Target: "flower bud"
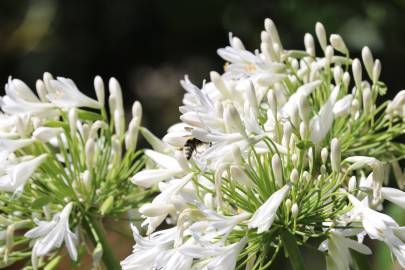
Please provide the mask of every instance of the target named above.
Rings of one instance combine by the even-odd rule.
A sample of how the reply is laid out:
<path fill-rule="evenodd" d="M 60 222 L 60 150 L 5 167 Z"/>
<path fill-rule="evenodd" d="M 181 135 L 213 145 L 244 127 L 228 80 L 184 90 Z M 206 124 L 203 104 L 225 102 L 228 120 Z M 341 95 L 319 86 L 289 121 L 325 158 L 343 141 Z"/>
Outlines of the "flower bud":
<path fill-rule="evenodd" d="M 292 218 L 293 218 L 297 217 L 299 209 L 297 204 L 295 203 L 294 203 L 291 208 L 291 214 Z"/>
<path fill-rule="evenodd" d="M 323 164 L 326 164 L 326 162 L 328 158 L 329 152 L 328 154 L 328 149 L 324 147 L 323 149 L 322 147 L 321 154 L 321 159 Z"/>
<path fill-rule="evenodd" d="M 245 50 L 245 48 L 241 40 L 237 37 L 232 37 L 231 42 L 231 46 L 239 50 Z"/>
<path fill-rule="evenodd" d="M 285 122 L 283 125 L 283 133 L 282 144 L 286 147 L 288 147 L 289 146 L 292 132 L 293 131 L 292 126 L 290 122 Z"/>
<path fill-rule="evenodd" d="M 342 82 L 343 80 L 343 83 L 346 89 L 347 87 L 348 89 L 350 82 L 351 78 L 349 73 L 348 72 L 344 72 Z"/>
<path fill-rule="evenodd" d="M 89 171 L 90 170 L 85 170 L 83 173 L 82 177 L 83 181 L 85 187 L 87 192 L 91 192 L 92 188 L 92 184 L 91 175 Z"/>
<path fill-rule="evenodd" d="M 372 95 L 371 91 L 369 87 L 367 87 L 363 89 L 362 93 L 363 105 L 363 109 L 365 113 L 369 113 L 371 111 L 372 101 Z"/>
<path fill-rule="evenodd" d="M 343 77 L 343 70 L 341 66 L 335 66 L 333 69 L 333 73 L 335 84 L 339 84 L 342 81 Z"/>
<path fill-rule="evenodd" d="M 127 150 L 135 150 L 138 138 L 139 126 L 138 124 L 139 122 L 137 118 L 133 118 L 129 124 L 127 134 L 126 132 L 125 139 L 125 145 Z"/>
<path fill-rule="evenodd" d="M 372 79 L 373 83 L 377 83 L 379 79 L 381 72 L 381 63 L 379 59 L 375 60 L 372 73 Z"/>
<path fill-rule="evenodd" d="M 297 183 L 297 182 L 299 178 L 299 174 L 297 170 L 297 169 L 294 168 L 291 172 L 290 177 L 290 181 L 293 183 Z"/>
<path fill-rule="evenodd" d="M 299 95 L 298 105 L 298 109 L 299 115 L 302 121 L 306 124 L 308 124 L 309 120 L 309 116 L 310 110 L 307 98 L 305 95 L 301 95 L 300 97 Z"/>
<path fill-rule="evenodd" d="M 132 117 L 134 118 L 138 118 L 140 121 L 142 118 L 142 106 L 140 102 L 139 101 L 135 101 L 133 104 L 132 109 Z"/>
<path fill-rule="evenodd" d="M 316 35 L 320 44 L 321 48 L 325 51 L 327 45 L 327 41 L 326 32 L 323 24 L 319 22 L 317 22 L 315 27 Z"/>
<path fill-rule="evenodd" d="M 332 169 L 334 172 L 338 172 L 340 171 L 341 155 L 341 149 L 339 140 L 337 138 L 333 138 L 331 142 L 331 163 Z"/>
<path fill-rule="evenodd" d="M 42 102 L 48 102 L 48 99 L 46 97 L 48 93 L 47 92 L 45 85 L 42 80 L 37 80 L 36 83 L 36 90 L 39 97 Z"/>
<path fill-rule="evenodd" d="M 315 50 L 314 39 L 312 35 L 308 33 L 307 32 L 304 36 L 304 43 L 306 51 L 310 56 L 315 56 Z"/>
<path fill-rule="evenodd" d="M 330 64 L 334 55 L 334 51 L 332 46 L 328 45 L 325 50 L 325 60 L 327 61 L 327 65 L 331 65 Z"/>
<path fill-rule="evenodd" d="M 104 83 L 101 77 L 100 76 L 96 76 L 94 80 L 94 88 L 96 93 L 97 99 L 100 105 L 101 106 L 103 107 L 105 103 L 105 90 Z"/>
<path fill-rule="evenodd" d="M 282 171 L 282 167 L 280 158 L 278 154 L 274 154 L 272 158 L 272 168 L 274 176 L 275 183 L 278 188 L 282 187 L 283 185 Z"/>
<path fill-rule="evenodd" d="M 77 125 L 78 117 L 76 108 L 71 108 L 69 111 L 68 116 L 70 132 L 71 136 L 74 137 L 76 133 L 77 129 Z"/>
<path fill-rule="evenodd" d="M 307 126 L 305 122 L 301 122 L 300 125 L 300 133 L 301 139 L 305 139 L 307 134 Z"/>
<path fill-rule="evenodd" d="M 102 204 L 100 208 L 100 214 L 104 216 L 105 215 L 109 213 L 112 210 L 114 202 L 114 198 L 111 194 Z"/>
<path fill-rule="evenodd" d="M 291 161 L 294 167 L 297 167 L 298 163 L 297 165 L 298 159 L 298 155 L 295 153 L 294 152 L 291 156 Z"/>
<path fill-rule="evenodd" d="M 333 48 L 342 53 L 346 55 L 348 54 L 348 50 L 341 36 L 337 34 L 332 34 L 330 37 L 330 42 L 333 47 Z"/>
<path fill-rule="evenodd" d="M 114 113 L 114 120 L 115 132 L 117 135 L 117 136 L 121 138 L 123 135 L 124 137 L 125 129 L 125 122 L 123 112 L 119 110 L 116 110 Z"/>
<path fill-rule="evenodd" d="M 352 70 L 355 83 L 356 87 L 357 88 L 361 88 L 362 74 L 362 69 L 361 62 L 357 58 L 353 60 L 352 65 Z"/>
<path fill-rule="evenodd" d="M 281 47 L 281 43 L 277 29 L 274 23 L 271 19 L 267 18 L 265 20 L 265 30 L 270 34 L 271 38 L 275 44 L 276 44 Z"/>
<path fill-rule="evenodd" d="M 313 167 L 314 157 L 313 153 L 313 149 L 311 146 L 308 150 L 307 157 L 308 155 L 308 162 L 311 169 Z"/>
<path fill-rule="evenodd" d="M 362 52 L 362 58 L 364 65 L 369 77 L 372 79 L 373 77 L 373 68 L 374 62 L 372 54 L 369 48 L 366 46 L 367 47 L 363 47 Z"/>
<path fill-rule="evenodd" d="M 285 204 L 287 210 L 290 210 L 292 205 L 292 203 L 290 199 L 288 199 L 290 198 L 286 199 Z"/>
<path fill-rule="evenodd" d="M 86 164 L 88 170 L 93 169 L 95 160 L 96 148 L 95 142 L 93 138 L 89 138 L 86 143 L 85 146 L 86 160 Z"/>
<path fill-rule="evenodd" d="M 352 192 L 356 189 L 357 185 L 357 181 L 355 176 L 353 176 L 349 179 L 348 186 L 348 192 Z"/>
<path fill-rule="evenodd" d="M 121 87 L 118 81 L 113 77 L 109 79 L 109 85 L 110 97 L 114 97 L 115 104 L 114 111 L 117 110 L 121 111 L 122 112 L 124 111 L 123 106 L 123 99 Z"/>

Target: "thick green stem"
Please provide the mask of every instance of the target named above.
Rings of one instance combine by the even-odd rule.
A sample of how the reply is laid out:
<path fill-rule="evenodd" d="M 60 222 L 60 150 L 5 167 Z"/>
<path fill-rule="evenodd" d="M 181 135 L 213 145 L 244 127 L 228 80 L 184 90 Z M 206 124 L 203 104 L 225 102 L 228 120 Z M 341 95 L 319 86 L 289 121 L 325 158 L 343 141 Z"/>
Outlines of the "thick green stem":
<path fill-rule="evenodd" d="M 116 258 L 110 246 L 107 241 L 105 231 L 101 220 L 91 216 L 87 216 L 86 219 L 88 227 L 87 229 L 91 235 L 93 242 L 96 247 L 98 243 L 101 245 L 103 250 L 102 259 L 104 264 L 108 270 L 112 270 L 121 269 L 119 262 Z"/>
<path fill-rule="evenodd" d="M 295 238 L 293 234 L 290 232 L 286 230 L 281 230 L 281 238 L 284 246 L 286 250 L 291 264 L 294 270 L 304 270 L 304 263 Z"/>

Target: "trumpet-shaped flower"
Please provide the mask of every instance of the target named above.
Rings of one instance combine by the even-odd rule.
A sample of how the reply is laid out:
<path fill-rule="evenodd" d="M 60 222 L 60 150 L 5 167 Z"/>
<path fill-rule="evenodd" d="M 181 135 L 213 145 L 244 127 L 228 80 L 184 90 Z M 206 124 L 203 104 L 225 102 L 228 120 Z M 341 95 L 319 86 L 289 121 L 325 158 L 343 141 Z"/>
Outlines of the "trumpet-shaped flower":
<path fill-rule="evenodd" d="M 25 184 L 35 171 L 47 158 L 47 154 L 43 154 L 28 161 L 23 161 L 16 164 L 10 165 L 6 168 L 6 174 L 0 177 L 0 190 L 10 192 L 19 192 L 23 189 Z"/>
<path fill-rule="evenodd" d="M 44 256 L 48 254 L 55 248 L 60 248 L 63 242 L 64 242 L 71 258 L 76 261 L 77 259 L 77 251 L 75 245 L 75 241 L 77 240 L 77 236 L 70 231 L 69 224 L 69 217 L 71 213 L 72 207 L 72 203 L 68 203 L 63 209 L 60 213 L 55 214 L 51 221 L 44 221 L 36 220 L 37 227 L 25 233 L 25 237 L 34 239 L 34 245 L 32 255 L 32 264 L 36 270 L 38 262 L 38 257 Z"/>
<path fill-rule="evenodd" d="M 248 223 L 249 228 L 257 228 L 257 233 L 261 233 L 266 231 L 270 228 L 274 221 L 276 216 L 277 211 L 279 207 L 282 202 L 286 197 L 291 187 L 290 185 L 286 185 L 280 189 L 272 194 L 264 204 L 258 208 Z"/>

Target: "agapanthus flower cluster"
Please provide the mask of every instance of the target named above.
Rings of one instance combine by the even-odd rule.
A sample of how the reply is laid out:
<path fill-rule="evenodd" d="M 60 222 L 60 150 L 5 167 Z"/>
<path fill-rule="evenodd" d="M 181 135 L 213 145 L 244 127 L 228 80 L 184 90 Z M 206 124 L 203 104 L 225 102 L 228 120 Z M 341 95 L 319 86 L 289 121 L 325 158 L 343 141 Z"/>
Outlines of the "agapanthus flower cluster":
<path fill-rule="evenodd" d="M 388 200 L 405 208 L 405 192 L 385 186 L 392 163 L 398 177 L 398 184 L 403 187 L 405 179 L 397 161 L 405 156 L 405 147 L 396 139 L 405 131 L 405 91 L 400 91 L 393 100 L 379 104 L 379 96 L 384 95 L 388 88 L 380 80 L 381 62 L 374 59 L 368 46 L 363 48 L 361 59 L 350 59 L 349 51 L 340 35 L 332 34 L 328 37 L 322 24 L 317 22 L 315 30 L 319 47 L 312 34 L 306 33 L 304 39 L 305 50 L 287 50 L 283 45 L 273 21 L 266 18 L 259 51 L 247 51 L 240 39 L 230 34 L 230 45 L 217 52 L 226 61 L 223 74 L 214 71 L 210 72 L 210 82 L 204 82 L 201 88 L 191 83 L 187 76 L 180 82 L 186 91 L 180 111 L 181 122 L 172 126 L 162 140 L 146 133 L 146 139 L 151 143 L 153 150 L 146 150 L 147 167 L 132 178 L 133 184 L 146 188 L 159 187 L 160 193 L 152 201 L 141 206 L 139 210 L 145 219 L 143 223 L 147 234 L 144 238 L 134 225 L 133 230 L 136 243 L 132 254 L 120 263 L 124 269 L 184 269 L 269 269 L 276 258 L 282 254 L 289 258 L 294 269 L 302 269 L 303 264 L 299 249 L 311 239 L 323 241 L 318 249 L 325 254 L 328 269 L 350 269 L 352 251 L 368 255 L 372 252 L 362 241 L 367 237 L 385 242 L 399 264 L 405 268 L 405 231 L 393 218 L 381 212 L 383 200 Z"/>
<path fill-rule="evenodd" d="M 5 267 L 19 260 L 26 269 L 39 268 L 54 269 L 64 256 L 63 247 L 78 266 L 81 258 L 94 248 L 94 265 L 97 269 L 102 257 L 110 270 L 119 268 L 118 262 L 113 260 L 111 249 L 107 245 L 101 222 L 104 217 L 120 218 L 144 200 L 147 193 L 132 185 L 129 178 L 142 168 L 143 162 L 140 158 L 141 152 L 136 150 L 137 140 L 142 114 L 140 102 L 135 102 L 132 109 L 132 117 L 126 130 L 122 91 L 118 81 L 112 77 L 109 81 L 108 110 L 106 106 L 105 87 L 102 79 L 98 76 L 93 80 L 97 101 L 81 93 L 72 80 L 61 77 L 54 78 L 51 74 L 45 73 L 42 79 L 36 81 L 36 94 L 22 80 L 10 78 L 5 87 L 5 95 L 0 98 L 0 257 L 0 268 Z"/>

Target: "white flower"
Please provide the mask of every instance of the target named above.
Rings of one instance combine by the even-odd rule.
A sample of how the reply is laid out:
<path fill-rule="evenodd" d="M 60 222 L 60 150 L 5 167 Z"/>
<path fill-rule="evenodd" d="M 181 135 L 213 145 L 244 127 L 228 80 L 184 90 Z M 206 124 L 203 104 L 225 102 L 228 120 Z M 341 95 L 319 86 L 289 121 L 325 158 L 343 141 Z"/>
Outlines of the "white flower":
<path fill-rule="evenodd" d="M 346 162 L 347 161 L 354 164 L 351 167 L 353 170 L 361 168 L 365 166 L 371 167 L 373 171 L 368 177 L 369 181 L 369 185 L 373 192 L 373 196 L 372 197 L 374 205 L 378 204 L 381 200 L 381 188 L 384 181 L 384 177 L 385 177 L 383 164 L 378 160 L 376 158 L 363 156 L 353 156 L 346 158 Z"/>
<path fill-rule="evenodd" d="M 257 233 L 261 233 L 268 230 L 271 226 L 276 216 L 276 213 L 280 205 L 287 195 L 290 189 L 290 185 L 286 185 L 274 193 L 273 193 L 265 203 L 257 209 L 252 218 L 249 220 L 248 225 L 249 228 L 258 228 Z"/>
<path fill-rule="evenodd" d="M 397 189 L 387 187 L 383 187 L 382 189 L 381 187 L 381 194 L 383 199 L 391 202 L 405 209 L 405 192 L 402 191 Z"/>
<path fill-rule="evenodd" d="M 361 202 L 356 198 L 349 194 L 348 197 L 354 208 L 352 211 L 352 219 L 361 221 L 364 229 L 369 236 L 373 239 L 377 239 L 386 243 L 395 256 L 402 267 L 405 267 L 405 245 L 403 241 L 405 240 L 405 229 L 400 227 L 399 226 L 394 219 L 389 216 L 371 209 L 365 204 L 366 200 Z"/>
<path fill-rule="evenodd" d="M 54 215 L 53 219 L 50 221 L 45 221 L 35 220 L 35 223 L 39 226 L 27 232 L 24 236 L 28 238 L 32 238 L 35 239 L 34 245 L 32 253 L 32 263 L 35 270 L 38 264 L 38 257 L 47 255 L 51 251 L 56 248 L 60 248 L 63 242 L 65 242 L 68 251 L 71 258 L 76 261 L 77 259 L 77 251 L 75 245 L 75 241 L 77 240 L 77 236 L 69 230 L 69 218 L 72 208 L 72 203 L 68 203 L 62 211 Z"/>
<path fill-rule="evenodd" d="M 56 137 L 60 134 L 64 132 L 63 128 L 40 127 L 34 131 L 32 135 L 33 137 L 34 138 L 42 142 L 48 142 L 52 139 Z"/>
<path fill-rule="evenodd" d="M 13 79 L 9 78 L 8 82 L 5 87 L 6 95 L 0 99 L 0 104 L 3 111 L 11 115 L 16 114 L 28 114 L 45 116 L 54 115 L 55 111 L 55 106 L 49 103 L 42 102 L 31 90 L 25 83 L 17 79 Z"/>
<path fill-rule="evenodd" d="M 353 98 L 353 96 L 351 95 L 347 95 L 337 101 L 333 107 L 333 112 L 336 118 L 337 117 L 342 117 L 347 115 L 350 114 L 350 109 Z"/>
<path fill-rule="evenodd" d="M 50 91 L 47 96 L 47 97 L 52 103 L 61 108 L 68 109 L 74 107 L 87 107 L 96 109 L 100 107 L 100 103 L 97 101 L 88 97 L 79 91 L 76 85 L 72 80 L 58 76 L 57 80 L 50 80 L 51 87 Z"/>
<path fill-rule="evenodd" d="M 221 239 L 226 239 L 235 226 L 250 216 L 250 214 L 246 213 L 242 213 L 238 215 L 232 216 L 225 216 L 207 208 L 200 206 L 202 212 L 205 216 L 203 220 L 193 223 L 188 229 L 191 233 L 194 239 L 199 242 L 199 241 L 208 242 L 219 237 L 220 236 L 224 237 Z"/>
<path fill-rule="evenodd" d="M 132 225 L 131 226 L 136 244 L 133 248 L 133 253 L 122 261 L 121 262 L 122 270 L 152 270 L 156 269 L 185 270 L 191 269 L 193 258 L 182 254 L 173 248 L 174 243 L 174 239 L 176 235 L 176 227 L 169 229 L 156 232 L 145 238 L 141 237 L 136 227 Z"/>
<path fill-rule="evenodd" d="M 140 213 L 148 218 L 142 223 L 142 226 L 148 225 L 147 235 L 151 234 L 161 223 L 162 223 L 169 213 L 175 213 L 176 209 L 174 203 L 179 203 L 175 199 L 179 199 L 177 195 L 180 191 L 192 178 L 192 174 L 188 174 L 181 179 L 174 179 L 165 185 L 160 185 L 161 193 L 155 197 L 151 203 L 147 203 L 143 205 L 138 209 Z"/>
<path fill-rule="evenodd" d="M 320 244 L 319 251 L 324 251 L 328 250 L 327 265 L 328 270 L 348 270 L 352 260 L 349 248 L 366 255 L 370 255 L 372 252 L 368 247 L 363 244 L 346 237 L 354 235 L 348 231 L 331 231 L 329 234 L 329 238 Z"/>
<path fill-rule="evenodd" d="M 158 152 L 151 150 L 145 150 L 145 155 L 154 161 L 160 168 L 154 169 L 147 169 L 139 172 L 133 176 L 131 180 L 134 184 L 145 187 L 151 187 L 155 184 L 161 181 L 170 179 L 171 177 L 181 176 L 185 174 L 183 169 L 177 160 L 171 156 L 162 154 Z"/>
<path fill-rule="evenodd" d="M 34 172 L 41 164 L 47 157 L 47 154 L 43 154 L 28 161 L 23 161 L 16 164 L 10 164 L 5 168 L 6 174 L 0 177 L 0 190 L 10 192 L 17 192 L 22 191 L 26 182 L 31 176 Z"/>
<path fill-rule="evenodd" d="M 236 265 L 237 259 L 241 251 L 247 243 L 247 238 L 245 237 L 238 242 L 224 247 L 219 247 L 214 245 L 204 246 L 206 247 L 198 246 L 184 245 L 178 248 L 179 252 L 187 256 L 198 259 L 202 259 L 207 258 L 194 266 L 193 269 L 206 270 L 214 269 L 219 270 L 231 270 L 235 269 Z"/>

